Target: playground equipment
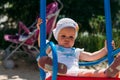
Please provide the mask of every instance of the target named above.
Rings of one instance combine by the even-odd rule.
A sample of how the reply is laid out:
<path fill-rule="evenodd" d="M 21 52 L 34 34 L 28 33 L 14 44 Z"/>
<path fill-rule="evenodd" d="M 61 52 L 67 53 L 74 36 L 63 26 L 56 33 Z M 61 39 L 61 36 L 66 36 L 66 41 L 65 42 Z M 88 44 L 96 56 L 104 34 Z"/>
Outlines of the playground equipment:
<path fill-rule="evenodd" d="M 105 60 L 108 59 L 108 64 L 111 64 L 114 59 L 114 55 L 118 53 L 119 51 L 120 53 L 120 49 L 118 49 L 114 51 L 113 50 L 111 45 L 112 39 L 112 30 L 111 21 L 110 6 L 110 0 L 104 0 L 104 8 L 105 12 L 106 24 L 106 34 L 107 42 L 108 52 L 109 54 L 105 57 L 99 60 L 94 62 L 90 62 L 90 64 L 89 63 L 85 63 L 85 62 L 81 64 L 80 62 L 81 66 L 82 64 L 84 65 L 93 65 Z M 81 77 L 65 76 L 61 76 L 59 75 L 58 77 L 57 72 L 57 66 L 58 68 L 57 61 L 57 56 L 56 52 L 55 48 L 56 50 L 54 43 L 52 42 L 50 42 L 46 45 L 50 45 L 53 53 L 52 52 L 53 60 L 53 70 L 52 77 L 47 78 L 46 80 L 52 80 L 50 79 L 55 80 L 102 80 L 100 79 L 105 80 L 119 80 L 120 76 L 119 78 L 119 74 L 116 78 L 99 78 L 101 77 L 97 78 L 94 78 L 90 77 L 92 78 L 83 77 L 85 78 Z M 41 13 L 40 14 L 43 21 L 42 25 L 41 26 L 41 34 L 42 34 L 40 38 L 41 40 L 41 42 L 40 47 L 41 45 L 40 52 L 40 57 L 47 55 L 45 54 L 45 50 L 46 42 L 45 43 L 46 39 L 46 35 L 45 33 L 46 27 L 45 29 L 46 24 L 44 23 L 46 23 L 45 19 L 46 13 L 45 15 L 46 9 L 45 11 L 46 4 L 46 0 L 41 0 L 40 9 Z M 46 73 L 41 69 L 40 70 L 40 80 L 45 80 Z"/>

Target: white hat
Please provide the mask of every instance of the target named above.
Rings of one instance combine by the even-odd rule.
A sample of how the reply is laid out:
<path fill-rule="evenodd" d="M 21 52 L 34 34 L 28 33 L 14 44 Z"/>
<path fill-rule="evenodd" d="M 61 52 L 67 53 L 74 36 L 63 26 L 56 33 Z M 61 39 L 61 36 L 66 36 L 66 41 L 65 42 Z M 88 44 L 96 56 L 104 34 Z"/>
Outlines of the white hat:
<path fill-rule="evenodd" d="M 75 39 L 77 37 L 79 28 L 78 25 L 73 19 L 69 18 L 63 18 L 61 19 L 57 22 L 56 27 L 53 31 L 53 34 L 56 40 L 57 40 L 58 36 L 58 32 L 59 33 L 61 29 L 68 27 L 72 27 L 75 28 L 76 32 Z"/>

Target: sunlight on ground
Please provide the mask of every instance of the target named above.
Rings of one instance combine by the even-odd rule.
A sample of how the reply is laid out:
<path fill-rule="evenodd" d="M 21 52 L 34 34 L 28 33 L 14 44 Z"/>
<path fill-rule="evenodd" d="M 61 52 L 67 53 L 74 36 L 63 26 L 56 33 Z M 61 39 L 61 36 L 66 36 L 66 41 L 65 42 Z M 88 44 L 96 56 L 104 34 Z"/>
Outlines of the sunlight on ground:
<path fill-rule="evenodd" d="M 0 75 L 0 80 L 27 80 L 27 79 L 18 78 L 20 77 L 16 75 L 17 76 L 12 76 L 11 79 L 8 79 L 8 76 L 6 75 Z"/>
<path fill-rule="evenodd" d="M 8 75 L 0 75 L 0 79 L 3 80 L 9 79 L 7 77 L 7 76 Z"/>

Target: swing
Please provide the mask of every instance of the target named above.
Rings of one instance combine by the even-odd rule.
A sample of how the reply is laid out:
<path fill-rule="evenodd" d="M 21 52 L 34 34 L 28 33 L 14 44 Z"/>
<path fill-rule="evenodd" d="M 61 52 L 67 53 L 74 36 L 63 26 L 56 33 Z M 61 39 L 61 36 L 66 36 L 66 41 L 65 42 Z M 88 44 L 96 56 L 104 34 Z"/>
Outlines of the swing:
<path fill-rule="evenodd" d="M 112 45 L 111 47 L 112 37 L 112 30 L 111 23 L 111 19 L 110 15 L 111 17 L 110 10 L 110 1 L 108 0 L 104 0 L 105 11 L 106 23 L 106 33 L 107 39 L 108 53 L 109 53 L 108 56 L 106 56 L 103 58 L 97 61 L 92 62 L 88 63 L 81 63 L 83 64 L 79 63 L 82 65 L 86 65 L 90 64 L 88 65 L 93 65 L 101 62 L 102 61 L 106 60 L 108 57 L 108 64 L 111 64 L 114 58 L 113 54 L 114 55 L 118 53 L 119 51 L 120 53 L 120 49 L 118 49 L 114 51 L 112 51 Z M 119 74 L 115 77 L 117 78 L 106 78 L 96 77 L 98 78 L 94 77 L 81 77 L 65 76 L 57 75 L 57 68 L 58 66 L 57 61 L 57 57 L 56 50 L 55 46 L 53 42 L 49 42 L 47 45 L 51 46 L 52 51 L 53 53 L 52 52 L 53 60 L 53 69 L 52 67 L 53 71 L 52 76 L 47 78 L 46 80 L 119 80 L 120 76 Z M 46 24 L 45 15 L 46 17 L 45 11 L 46 13 L 45 8 L 46 10 L 45 6 L 46 7 L 45 3 L 46 5 L 46 0 L 41 0 L 41 3 L 40 7 L 41 13 L 40 12 L 41 16 L 42 20 L 43 18 L 43 23 L 41 25 L 41 34 L 44 34 L 40 36 L 40 38 L 42 42 L 40 45 L 41 46 L 40 51 L 40 57 L 47 55 L 45 54 L 45 50 L 46 42 L 45 43 L 46 39 L 45 41 L 46 37 L 45 30 L 46 30 L 44 26 L 46 26 L 45 22 Z M 40 69 L 40 80 L 45 80 L 46 72 L 45 74 L 44 70 Z"/>
<path fill-rule="evenodd" d="M 49 42 L 48 44 L 47 42 L 47 46 L 50 46 L 53 52 L 52 51 L 53 61 L 53 68 L 52 68 L 54 73 L 52 74 L 53 76 L 48 77 L 46 80 L 120 80 L 120 73 L 114 78 L 110 78 L 96 77 L 82 77 L 70 76 L 66 75 L 68 76 L 64 75 L 57 75 L 57 77 L 54 76 L 58 73 L 56 73 L 57 69 L 56 71 L 55 69 L 57 65 L 58 64 L 54 62 L 58 62 L 56 61 L 57 59 L 56 55 L 57 56 L 55 49 L 56 49 L 54 43 L 53 42 Z M 105 58 L 98 60 L 94 62 L 95 61 L 88 63 L 90 62 L 86 62 L 80 63 L 80 64 L 88 66 L 90 65 L 94 65 L 99 63 L 99 61 L 100 63 L 102 59 L 103 61 L 106 60 L 107 57 L 103 57 Z M 116 55 L 119 51 L 120 53 L 120 49 L 118 49 L 114 51 L 113 50 L 112 55 Z M 55 71 L 56 72 L 54 72 L 54 71 Z M 55 78 L 56 78 L 57 79 L 55 79 Z"/>

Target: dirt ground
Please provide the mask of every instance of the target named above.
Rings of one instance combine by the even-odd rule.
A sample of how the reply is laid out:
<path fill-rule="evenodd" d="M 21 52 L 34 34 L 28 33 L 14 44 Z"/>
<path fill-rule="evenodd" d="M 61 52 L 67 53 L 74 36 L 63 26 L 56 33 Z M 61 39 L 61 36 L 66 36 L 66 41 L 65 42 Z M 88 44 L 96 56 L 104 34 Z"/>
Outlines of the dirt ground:
<path fill-rule="evenodd" d="M 13 69 L 5 69 L 0 61 L 0 80 L 40 80 L 39 75 L 39 71 L 37 66 L 29 64 L 24 61 L 20 60 L 18 60 L 17 63 L 18 66 Z M 83 68 L 94 69 L 98 69 L 98 70 L 103 68 L 106 67 L 105 63 L 103 63 L 98 65 L 97 66 L 89 67 L 80 67 Z M 105 65 L 103 66 L 102 64 L 103 64 Z"/>
<path fill-rule="evenodd" d="M 33 65 L 31 65 L 25 62 L 25 61 L 20 60 L 16 62 L 19 62 L 17 63 L 17 67 L 16 67 L 13 69 L 5 69 L 2 64 L 2 62 L 0 62 L 0 80 L 40 80 L 39 75 L 39 70 L 37 69 L 38 68 Z"/>
<path fill-rule="evenodd" d="M 37 64 L 38 63 L 34 64 L 36 63 L 33 64 L 26 61 L 26 60 L 19 57 L 20 59 L 17 58 L 15 61 L 16 64 L 18 64 L 14 67 L 16 68 L 10 69 L 6 69 L 4 66 L 3 68 L 2 61 L 0 61 L 0 80 L 40 80 L 39 71 Z M 103 63 L 90 67 L 81 66 L 81 68 L 94 69 L 98 69 L 96 70 L 102 69 L 106 67 L 107 67 L 106 63 Z"/>

